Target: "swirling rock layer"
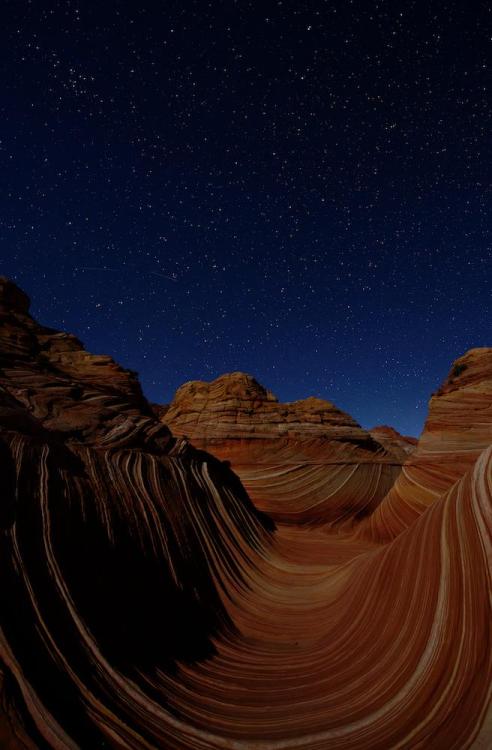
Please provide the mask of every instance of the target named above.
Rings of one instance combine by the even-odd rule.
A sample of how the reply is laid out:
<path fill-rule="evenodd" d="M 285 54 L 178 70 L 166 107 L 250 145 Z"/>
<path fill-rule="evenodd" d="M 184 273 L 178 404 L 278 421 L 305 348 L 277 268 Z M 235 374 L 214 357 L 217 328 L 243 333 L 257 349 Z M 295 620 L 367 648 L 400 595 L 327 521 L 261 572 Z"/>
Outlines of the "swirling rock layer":
<path fill-rule="evenodd" d="M 364 531 L 374 538 L 382 540 L 392 539 L 415 521 L 426 508 L 438 499 L 473 466 L 482 451 L 492 443 L 492 348 L 481 348 L 471 350 L 455 361 L 445 382 L 430 400 L 428 417 L 417 448 L 406 462 L 402 472 L 392 489 L 365 526 Z"/>
<path fill-rule="evenodd" d="M 377 428 L 373 435 L 366 432 L 348 415 L 326 400 L 311 398 L 283 404 L 252 377 L 243 373 L 230 373 L 222 376 L 210 383 L 193 381 L 183 385 L 162 417 L 176 435 L 185 435 L 196 445 L 231 463 L 255 504 L 281 523 L 342 524 L 370 513 L 391 488 L 406 458 L 413 448 L 410 442 L 388 428 Z"/>
<path fill-rule="evenodd" d="M 28 298 L 4 278 L 0 282 L 0 478 L 2 489 L 0 512 L 0 585 L 2 594 L 0 648 L 3 715 L 0 720 L 0 747 L 10 747 L 36 747 L 104 747 L 108 737 L 124 736 L 132 748 L 136 706 L 145 705 L 146 673 L 170 669 L 177 659 L 195 659 L 213 653 L 212 634 L 219 629 L 235 629 L 218 593 L 234 570 L 236 586 L 246 585 L 240 562 L 255 558 L 274 526 L 269 519 L 257 512 L 233 473 L 215 459 L 170 436 L 169 430 L 153 416 L 133 373 L 124 370 L 107 357 L 89 355 L 75 338 L 41 327 L 28 315 Z"/>
<path fill-rule="evenodd" d="M 369 431 L 370 435 L 384 446 L 387 447 L 390 452 L 398 448 L 407 456 L 413 453 L 417 445 L 418 441 L 416 438 L 402 435 L 392 427 L 384 426 L 376 426 Z"/>
<path fill-rule="evenodd" d="M 274 524 L 254 507 L 237 478 L 223 463 L 171 434 L 144 399 L 134 377 L 107 358 L 92 358 L 73 338 L 42 328 L 29 317 L 27 297 L 5 280 L 0 283 L 0 747 L 10 749 L 243 750 L 386 750 L 400 748 L 455 750 L 492 747 L 491 686 L 492 447 L 483 446 L 454 483 L 420 511 L 390 543 L 367 531 L 378 511 L 359 521 L 360 498 L 352 495 L 353 514 L 346 525 Z M 343 430 L 339 450 L 369 451 L 383 465 L 384 452 L 345 416 L 333 413 L 333 430 Z M 427 431 L 444 434 L 452 421 L 450 403 L 428 420 Z M 463 390 L 486 394 L 487 366 Z M 297 426 L 307 453 L 328 441 L 319 432 L 306 440 Z M 487 408 L 481 413 L 473 450 L 486 435 Z M 278 439 L 283 449 L 293 447 L 288 435 Z M 460 390 L 445 386 L 439 398 Z M 339 467 L 326 463 L 327 475 Z"/>

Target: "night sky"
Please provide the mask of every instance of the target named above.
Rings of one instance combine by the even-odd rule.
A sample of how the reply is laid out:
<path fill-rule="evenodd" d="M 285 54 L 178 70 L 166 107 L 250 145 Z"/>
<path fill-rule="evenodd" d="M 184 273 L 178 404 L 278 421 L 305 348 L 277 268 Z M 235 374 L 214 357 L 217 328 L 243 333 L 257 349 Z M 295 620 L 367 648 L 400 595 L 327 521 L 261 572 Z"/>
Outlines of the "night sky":
<path fill-rule="evenodd" d="M 0 272 L 14 278 L 33 298 L 33 313 L 42 323 L 77 334 L 90 351 L 109 354 L 138 373 L 148 398 L 164 404 L 184 380 L 213 378 L 232 369 L 248 371 L 285 401 L 315 395 L 331 399 L 365 426 L 388 423 L 409 434 L 420 433 L 430 395 L 446 375 L 453 360 L 471 347 L 491 345 L 491 234 L 488 220 L 492 169 L 491 128 L 492 5 L 485 2 L 250 2 L 244 1 L 66 2 L 4 1 L 0 30 L 1 82 L 1 137 Z"/>

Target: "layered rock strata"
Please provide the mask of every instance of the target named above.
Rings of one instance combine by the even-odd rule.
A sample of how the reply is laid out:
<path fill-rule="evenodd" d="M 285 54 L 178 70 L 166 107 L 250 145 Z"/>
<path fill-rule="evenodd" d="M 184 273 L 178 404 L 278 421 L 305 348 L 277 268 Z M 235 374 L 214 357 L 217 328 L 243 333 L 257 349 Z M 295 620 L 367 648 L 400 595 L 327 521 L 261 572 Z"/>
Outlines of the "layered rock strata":
<path fill-rule="evenodd" d="M 406 462 L 394 486 L 364 528 L 374 539 L 385 540 L 392 539 L 414 522 L 426 508 L 433 504 L 473 466 L 483 450 L 492 443 L 492 348 L 479 348 L 471 350 L 455 361 L 448 376 L 441 387 L 430 399 L 428 417 L 416 449 Z"/>
<path fill-rule="evenodd" d="M 251 376 L 240 372 L 223 375 L 210 383 L 195 381 L 184 384 L 177 392 L 173 401 L 162 417 L 176 435 L 185 435 L 196 445 L 231 463 L 255 504 L 281 523 L 342 524 L 370 513 L 391 488 L 408 454 L 408 444 L 387 435 L 381 440 L 365 431 L 347 414 L 330 402 L 313 397 L 290 403 L 282 403 Z"/>
<path fill-rule="evenodd" d="M 452 418 L 451 402 L 441 402 L 425 428 L 436 437 L 441 430 L 458 453 L 470 434 L 476 457 L 463 461 L 461 477 L 433 501 L 420 503 L 421 512 L 386 544 L 376 535 L 352 533 L 379 518 L 378 511 L 358 522 L 359 496 L 353 494 L 352 526 L 281 524 L 276 527 L 253 506 L 236 476 L 223 463 L 171 434 L 142 396 L 135 377 L 106 358 L 91 357 L 75 339 L 39 326 L 28 314 L 28 299 L 7 280 L 0 283 L 0 747 L 10 750 L 91 750 L 99 747 L 120 750 L 366 750 L 491 748 L 492 640 L 492 446 L 483 447 L 491 414 L 483 406 L 490 383 L 486 352 L 471 354 L 481 374 L 435 397 L 447 399 L 462 389 L 481 419 Z M 373 443 L 342 415 L 334 416 L 347 447 L 348 430 L 365 444 L 351 443 L 358 451 Z M 326 474 L 338 466 L 326 464 Z"/>
<path fill-rule="evenodd" d="M 143 396 L 135 374 L 120 368 L 110 357 L 89 355 L 75 337 L 38 325 L 28 313 L 29 301 L 9 280 L 0 279 L 0 478 L 2 489 L 0 512 L 0 654 L 1 690 L 0 747 L 97 748 L 111 742 L 131 748 L 139 711 L 145 710 L 148 674 L 172 669 L 176 659 L 188 660 L 213 654 L 212 633 L 234 628 L 221 599 L 220 591 L 234 570 L 236 585 L 246 585 L 240 564 L 258 555 L 274 524 L 255 510 L 234 474 L 216 459 L 171 436 L 167 427 L 157 420 Z"/>
<path fill-rule="evenodd" d="M 413 453 L 417 445 L 418 441 L 416 437 L 402 435 L 395 429 L 385 425 L 377 426 L 369 430 L 369 434 L 377 441 L 387 448 L 391 452 L 399 449 L 407 456 Z"/>

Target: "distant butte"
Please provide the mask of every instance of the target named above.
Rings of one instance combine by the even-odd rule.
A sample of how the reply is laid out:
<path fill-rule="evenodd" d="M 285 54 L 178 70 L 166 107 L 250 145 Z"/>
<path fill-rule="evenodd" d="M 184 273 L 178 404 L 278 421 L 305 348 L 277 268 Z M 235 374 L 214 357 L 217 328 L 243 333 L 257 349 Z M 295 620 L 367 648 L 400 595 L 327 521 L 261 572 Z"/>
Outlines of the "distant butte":
<path fill-rule="evenodd" d="M 372 437 L 383 445 L 387 446 L 390 450 L 398 447 L 409 455 L 413 452 L 418 443 L 418 439 L 414 437 L 401 435 L 398 431 L 391 427 L 384 425 L 374 427 L 369 430 L 369 433 Z"/>
<path fill-rule="evenodd" d="M 250 376 L 235 372 L 208 383 L 186 383 L 168 408 L 147 403 L 136 376 L 106 356 L 89 354 L 74 336 L 43 327 L 29 315 L 29 297 L 7 279 L 0 278 L 0 746 L 4 750 L 250 750 L 412 750 L 484 750 L 492 746 L 492 349 L 473 349 L 456 361 L 443 385 L 431 399 L 428 419 L 418 444 L 385 426 L 367 432 L 330 402 L 310 398 L 285 405 Z"/>
<path fill-rule="evenodd" d="M 262 386 L 251 375 L 235 372 L 221 376 L 211 382 L 191 381 L 181 386 L 162 417 L 175 435 L 186 436 L 194 445 L 230 462 L 257 506 L 268 513 L 277 521 L 299 523 L 343 524 L 372 511 L 390 489 L 414 445 L 413 440 L 404 438 L 390 428 L 378 428 L 369 434 L 353 418 L 328 401 L 313 397 L 289 403 L 280 403 L 274 394 Z"/>

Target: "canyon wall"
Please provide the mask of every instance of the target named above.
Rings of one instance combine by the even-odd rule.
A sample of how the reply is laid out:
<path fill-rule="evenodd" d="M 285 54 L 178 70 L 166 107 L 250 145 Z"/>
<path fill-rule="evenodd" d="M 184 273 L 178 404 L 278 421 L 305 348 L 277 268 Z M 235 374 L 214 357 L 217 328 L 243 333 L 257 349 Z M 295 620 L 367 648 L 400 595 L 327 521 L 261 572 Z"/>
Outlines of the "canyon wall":
<path fill-rule="evenodd" d="M 385 427 L 366 432 L 331 403 L 312 399 L 284 405 L 249 376 L 234 373 L 209 384 L 186 384 L 167 410 L 146 402 L 135 376 L 107 357 L 89 354 L 75 337 L 49 329 L 32 320 L 26 295 L 8 280 L 0 279 L 0 745 L 8 750 L 65 750 L 107 748 L 118 750 L 355 750 L 491 748 L 492 641 L 491 637 L 492 511 L 492 349 L 473 350 L 457 361 L 443 387 L 432 399 L 425 430 L 414 453 L 412 442 Z"/>

